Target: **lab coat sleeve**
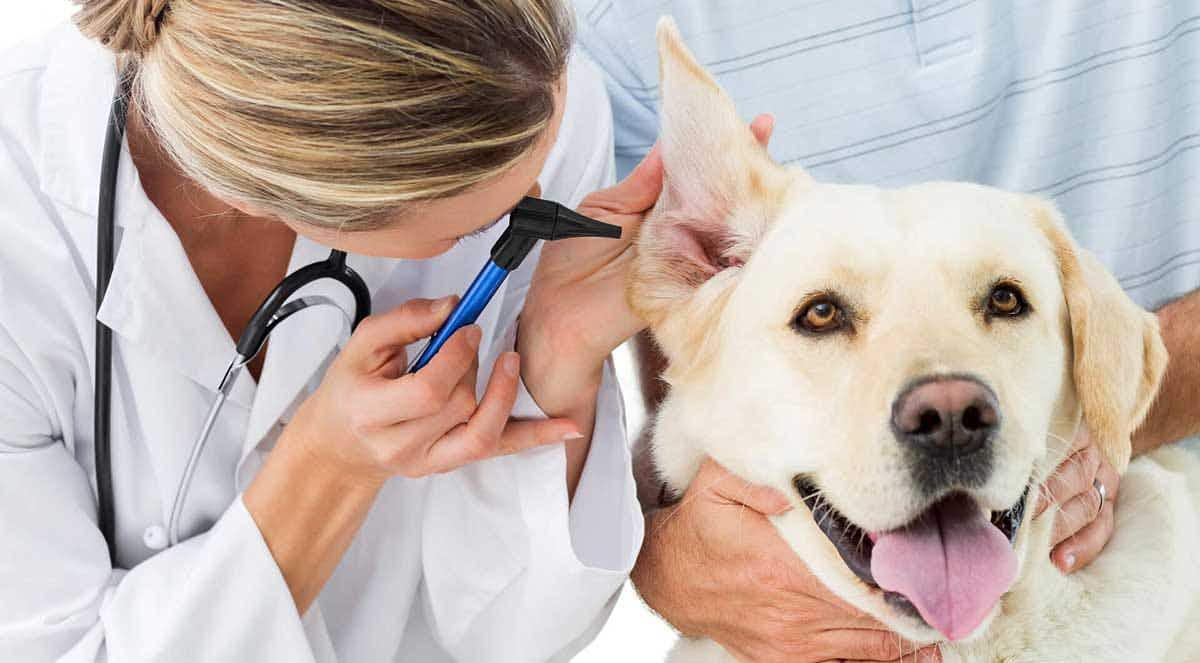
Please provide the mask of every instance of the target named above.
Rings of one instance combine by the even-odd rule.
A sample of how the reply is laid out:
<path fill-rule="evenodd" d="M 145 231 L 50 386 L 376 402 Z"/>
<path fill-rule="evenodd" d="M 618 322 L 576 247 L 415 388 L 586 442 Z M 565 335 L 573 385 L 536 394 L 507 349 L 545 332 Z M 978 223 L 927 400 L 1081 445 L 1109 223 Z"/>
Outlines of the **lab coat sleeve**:
<path fill-rule="evenodd" d="M 567 660 L 599 631 L 635 559 L 641 543 L 643 522 L 632 475 L 621 394 L 610 360 L 604 368 L 590 448 L 573 500 L 567 499 L 564 445 L 557 444 L 471 465 L 433 479 L 423 531 L 426 616 L 441 647 L 459 662 L 522 663 Z M 589 75 L 570 79 L 577 92 L 576 108 L 587 111 L 564 129 L 588 135 L 588 140 L 565 139 L 578 147 L 543 186 L 548 195 L 575 207 L 586 194 L 612 183 L 611 125 L 602 85 L 588 62 Z M 533 255 L 507 284 L 499 327 L 480 366 L 492 366 L 495 356 L 514 348 L 517 323 L 537 258 Z M 523 384 L 512 416 L 523 418 L 546 418 Z"/>
<path fill-rule="evenodd" d="M 31 363 L 0 325 L 0 661 L 40 662 L 149 661 L 313 661 L 304 629 L 289 592 L 257 528 L 238 498 L 208 533 L 158 554 L 129 571 L 113 569 L 96 520 L 96 507 L 89 477 L 64 444 L 45 391 L 40 388 Z"/>

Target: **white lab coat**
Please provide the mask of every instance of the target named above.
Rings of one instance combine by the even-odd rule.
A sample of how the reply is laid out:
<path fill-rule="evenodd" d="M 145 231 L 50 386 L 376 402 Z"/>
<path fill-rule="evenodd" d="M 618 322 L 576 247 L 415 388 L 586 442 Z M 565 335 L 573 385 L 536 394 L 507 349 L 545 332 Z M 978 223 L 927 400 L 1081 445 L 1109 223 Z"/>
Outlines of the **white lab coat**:
<path fill-rule="evenodd" d="M 244 374 L 232 392 L 197 472 L 182 525 L 187 542 L 160 552 L 146 544 L 161 536 L 186 458 L 234 347 L 170 227 L 143 193 L 128 153 L 123 153 L 117 190 L 118 253 L 111 286 L 99 316 L 115 333 L 112 446 L 119 559 L 113 569 L 96 525 L 93 473 L 94 288 L 97 192 L 103 134 L 115 78 L 113 57 L 66 25 L 50 36 L 0 58 L 0 661 L 161 661 L 526 662 L 566 660 L 597 632 L 637 554 L 642 532 L 627 450 L 620 394 L 610 367 L 605 373 L 592 446 L 574 500 L 568 504 L 561 444 L 477 464 L 445 475 L 388 481 L 344 558 L 312 607 L 300 617 L 268 549 L 240 497 L 298 403 L 317 384 L 340 339 L 342 323 L 331 310 L 305 312 L 282 326 L 272 337 L 260 385 Z M 567 104 L 561 132 L 539 181 L 545 196 L 571 205 L 612 179 L 611 128 L 604 88 L 592 66 L 576 54 L 570 66 Z M 370 286 L 378 312 L 410 299 L 460 292 L 483 264 L 502 226 L 431 261 L 349 258 Z M 514 327 L 537 255 L 512 276 L 483 316 L 482 366 L 513 345 Z M 328 250 L 299 238 L 289 270 L 324 257 Z M 514 414 L 544 416 L 525 392 Z M 318 288 L 349 304 L 340 286 Z"/>

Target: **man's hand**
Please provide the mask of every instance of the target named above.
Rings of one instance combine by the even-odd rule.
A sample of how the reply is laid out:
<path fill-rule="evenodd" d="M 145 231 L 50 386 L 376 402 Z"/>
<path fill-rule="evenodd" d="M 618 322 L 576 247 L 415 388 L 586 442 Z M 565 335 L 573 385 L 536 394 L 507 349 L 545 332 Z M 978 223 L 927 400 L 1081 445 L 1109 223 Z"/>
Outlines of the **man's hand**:
<path fill-rule="evenodd" d="M 1040 516 L 1052 502 L 1059 504 L 1061 508 L 1056 512 L 1052 543 L 1054 547 L 1051 553 L 1052 562 L 1064 573 L 1071 573 L 1091 563 L 1100 553 L 1112 535 L 1115 521 L 1114 511 L 1120 478 L 1111 465 L 1104 460 L 1085 426 L 1081 425 L 1066 458 L 1041 488 L 1034 517 Z M 1103 485 L 1105 498 L 1102 503 L 1097 483 Z"/>
<path fill-rule="evenodd" d="M 740 661 L 806 663 L 841 661 L 914 661 L 914 647 L 867 615 L 838 599 L 813 576 L 765 517 L 791 509 L 789 501 L 777 491 L 745 482 L 707 459 L 680 503 L 651 513 L 647 521 L 646 540 L 632 575 L 636 588 L 651 607 L 686 635 L 712 638 Z M 940 661 L 936 646 L 919 651 L 917 661 Z"/>

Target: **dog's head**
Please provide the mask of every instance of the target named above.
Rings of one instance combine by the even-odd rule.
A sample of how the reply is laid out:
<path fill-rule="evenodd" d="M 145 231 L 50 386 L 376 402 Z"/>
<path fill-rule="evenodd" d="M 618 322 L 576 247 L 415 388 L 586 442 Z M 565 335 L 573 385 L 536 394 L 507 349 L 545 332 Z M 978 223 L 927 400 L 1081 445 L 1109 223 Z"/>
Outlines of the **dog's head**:
<path fill-rule="evenodd" d="M 1129 463 L 1129 435 L 1147 412 L 1167 361 L 1155 318 L 1136 306 L 1092 256 L 1075 245 L 1052 205 L 1032 197 L 962 183 L 934 183 L 895 190 L 817 183 L 803 171 L 777 166 L 755 140 L 718 84 L 692 59 L 669 20 L 659 26 L 665 187 L 642 231 L 629 290 L 631 303 L 649 323 L 670 364 L 665 376 L 671 388 L 657 424 L 656 461 L 674 488 L 685 486 L 706 454 L 745 478 L 789 492 L 797 503 L 783 532 L 813 571 L 835 591 L 914 640 L 961 639 L 980 632 L 1017 576 L 1029 547 L 1021 535 L 1024 507 L 1035 488 L 1060 460 L 1082 414 L 1107 459 L 1120 471 Z"/>

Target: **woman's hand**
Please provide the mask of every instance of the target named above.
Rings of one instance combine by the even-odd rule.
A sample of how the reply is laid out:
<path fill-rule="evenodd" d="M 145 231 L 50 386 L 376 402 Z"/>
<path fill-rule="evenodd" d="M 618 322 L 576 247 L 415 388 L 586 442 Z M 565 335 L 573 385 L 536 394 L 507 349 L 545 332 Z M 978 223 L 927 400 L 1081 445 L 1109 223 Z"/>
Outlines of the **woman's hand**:
<path fill-rule="evenodd" d="M 643 220 L 658 199 L 663 185 L 663 165 L 657 144 L 639 165 L 619 184 L 592 194 L 583 200 L 577 211 L 592 218 L 622 227 L 622 239 L 584 238 L 545 243 L 523 310 L 517 343 L 524 362 L 522 370 L 533 394 L 544 410 L 557 395 L 539 394 L 532 383 L 547 370 L 545 363 L 560 363 L 564 357 L 591 371 L 591 382 L 597 381 L 601 365 L 613 350 L 644 328 L 644 324 L 630 309 L 625 298 L 625 278 L 633 257 L 633 245 Z M 773 129 L 773 117 L 760 114 L 749 126 L 761 144 L 766 144 Z"/>
<path fill-rule="evenodd" d="M 417 477 L 451 470 L 472 462 L 580 435 L 578 427 L 566 420 L 508 421 L 517 394 L 519 360 L 515 353 L 505 353 L 498 358 L 482 400 L 475 399 L 480 329 L 472 325 L 456 331 L 430 363 L 416 374 L 406 374 L 405 345 L 433 334 L 451 311 L 456 298 L 436 300 L 411 300 L 395 310 L 365 319 L 331 365 L 318 389 L 304 401 L 268 456 L 263 467 L 243 495 L 245 507 L 259 529 L 301 613 L 313 602 L 339 562 L 387 479 L 396 475 Z"/>
<path fill-rule="evenodd" d="M 403 346 L 433 334 L 453 308 L 455 297 L 438 300 L 412 300 L 392 311 L 365 319 L 329 368 L 319 388 L 303 403 L 280 443 L 301 445 L 313 458 L 363 480 L 381 482 L 394 475 L 417 477 L 452 470 L 468 463 L 559 441 L 579 430 L 568 420 L 508 421 L 517 394 L 519 359 L 515 352 L 504 353 L 497 359 L 482 400 L 476 400 L 476 378 L 481 330 L 472 324 L 457 331 L 427 366 L 415 374 L 404 374 L 408 362 Z"/>
<path fill-rule="evenodd" d="M 924 648 L 914 657 L 915 646 L 901 641 L 891 630 L 839 599 L 812 575 L 765 517 L 789 510 L 789 500 L 772 489 L 748 483 L 707 459 L 679 504 L 656 511 L 648 517 L 645 542 L 631 579 L 649 606 L 686 635 L 711 638 L 740 660 L 761 663 L 784 661 L 799 663 L 843 661 L 940 661 L 937 647 Z"/>
<path fill-rule="evenodd" d="M 1034 517 L 1041 515 L 1052 502 L 1061 506 L 1055 514 L 1051 558 L 1053 563 L 1064 573 L 1073 572 L 1088 565 L 1099 555 L 1112 535 L 1115 521 L 1114 511 L 1120 478 L 1110 464 L 1104 460 L 1085 426 L 1081 425 L 1067 457 L 1042 487 Z M 1103 503 L 1096 486 L 1097 482 L 1103 485 L 1105 497 Z"/>

